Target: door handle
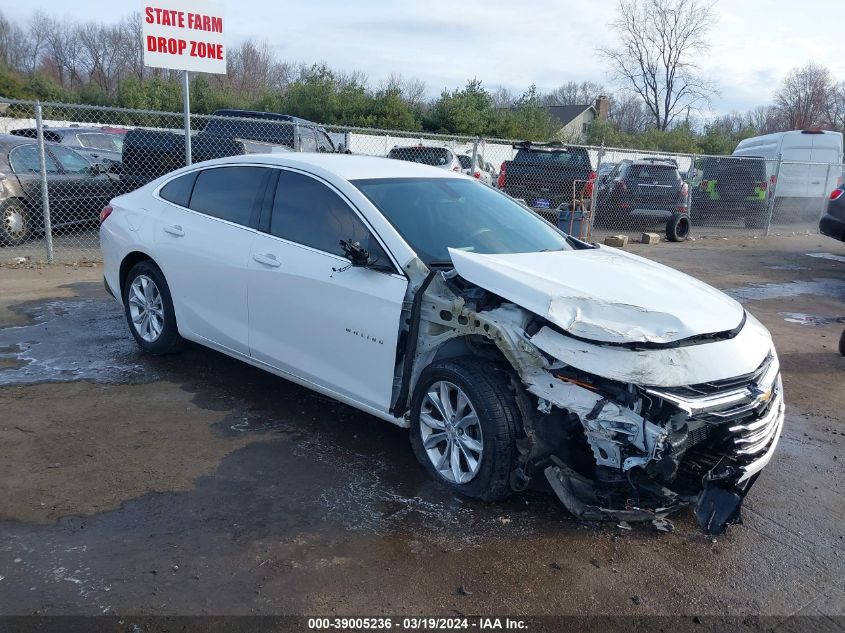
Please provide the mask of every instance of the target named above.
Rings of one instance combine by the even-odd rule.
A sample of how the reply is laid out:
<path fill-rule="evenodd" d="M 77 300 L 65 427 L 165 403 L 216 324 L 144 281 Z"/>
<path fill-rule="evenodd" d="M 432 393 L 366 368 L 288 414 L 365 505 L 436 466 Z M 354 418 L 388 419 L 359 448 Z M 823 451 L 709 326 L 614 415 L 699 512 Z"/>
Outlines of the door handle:
<path fill-rule="evenodd" d="M 270 267 L 277 267 L 281 266 L 281 262 L 279 262 L 273 254 L 256 254 L 252 256 L 255 261 Z"/>
<path fill-rule="evenodd" d="M 180 225 L 169 225 L 164 227 L 164 231 L 170 234 L 179 237 L 186 235 L 184 231 Z"/>

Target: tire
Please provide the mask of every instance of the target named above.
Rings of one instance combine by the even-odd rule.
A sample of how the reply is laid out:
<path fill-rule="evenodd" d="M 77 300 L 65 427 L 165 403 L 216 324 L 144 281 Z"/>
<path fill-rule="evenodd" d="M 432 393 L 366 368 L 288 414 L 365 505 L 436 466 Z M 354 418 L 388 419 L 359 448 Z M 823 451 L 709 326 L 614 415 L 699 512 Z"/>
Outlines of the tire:
<path fill-rule="evenodd" d="M 13 199 L 6 202 L 0 209 L 0 246 L 17 246 L 28 240 L 31 236 L 29 211 L 21 201 Z"/>
<path fill-rule="evenodd" d="M 162 272 L 153 262 L 147 260 L 135 264 L 130 270 L 125 281 L 123 291 L 123 301 L 126 319 L 131 333 L 140 347 L 151 354 L 160 355 L 176 352 L 182 347 L 183 340 L 179 335 L 170 291 Z M 154 310 L 146 311 L 147 305 L 152 305 Z"/>
<path fill-rule="evenodd" d="M 516 460 L 516 440 L 521 434 L 521 419 L 513 388 L 506 373 L 495 368 L 492 364 L 471 357 L 433 363 L 422 372 L 411 404 L 411 424 L 410 439 L 415 456 L 431 476 L 457 493 L 487 502 L 503 499 L 511 493 L 510 476 Z M 464 407 L 462 417 L 460 409 L 451 431 L 441 424 L 440 430 L 429 425 L 442 422 L 439 410 L 429 396 L 429 391 L 439 396 L 444 385 L 451 385 L 465 394 L 470 409 Z M 452 453 L 457 455 L 460 478 L 455 475 L 451 458 Z M 457 409 L 457 393 L 449 393 L 450 407 Z M 430 439 L 438 433 L 444 437 L 436 444 Z M 477 462 L 476 471 L 472 473 L 472 464 L 467 455 Z M 481 452 L 474 450 L 472 440 L 481 445 Z M 445 465 L 441 470 L 436 467 L 435 460 Z M 468 412 L 475 410 L 475 423 Z M 426 437 L 430 443 L 426 449 Z M 459 426 L 463 419 L 465 426 Z"/>
<path fill-rule="evenodd" d="M 840 335 L 839 346 L 839 353 L 844 356 L 845 356 L 845 330 L 843 330 L 841 337 Z"/>
<path fill-rule="evenodd" d="M 666 229 L 667 239 L 672 242 L 677 242 L 684 241 L 689 234 L 691 227 L 691 222 L 689 216 L 684 213 L 677 212 L 672 214 L 667 222 Z"/>

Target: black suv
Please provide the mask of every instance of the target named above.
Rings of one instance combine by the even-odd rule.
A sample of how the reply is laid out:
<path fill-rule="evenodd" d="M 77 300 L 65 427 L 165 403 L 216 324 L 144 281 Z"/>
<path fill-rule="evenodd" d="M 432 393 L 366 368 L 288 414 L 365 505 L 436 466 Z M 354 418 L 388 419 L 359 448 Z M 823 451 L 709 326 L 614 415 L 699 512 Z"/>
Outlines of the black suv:
<path fill-rule="evenodd" d="M 648 158 L 634 160 L 626 159 L 619 162 L 610 173 L 601 179 L 598 186 L 596 202 L 597 206 L 596 223 L 603 228 L 615 228 L 624 220 L 630 218 L 648 218 L 647 224 L 653 224 L 655 220 L 667 220 L 677 213 L 688 213 L 688 185 L 681 178 L 676 161 L 670 158 Z"/>

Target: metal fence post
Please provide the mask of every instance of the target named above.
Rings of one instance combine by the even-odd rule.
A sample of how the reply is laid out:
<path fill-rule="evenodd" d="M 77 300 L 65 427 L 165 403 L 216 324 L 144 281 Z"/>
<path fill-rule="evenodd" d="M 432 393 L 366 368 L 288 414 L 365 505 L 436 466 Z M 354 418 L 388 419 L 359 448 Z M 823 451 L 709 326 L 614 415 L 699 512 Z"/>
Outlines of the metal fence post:
<path fill-rule="evenodd" d="M 52 237 L 52 233 L 46 165 L 46 156 L 43 127 L 42 108 L 40 101 L 36 101 L 35 109 L 40 171 L 41 196 L 42 202 L 43 221 L 47 254 L 47 260 L 50 265 L 54 262 L 54 251 Z"/>
<path fill-rule="evenodd" d="M 480 138 L 476 136 L 473 140 L 472 159 L 470 170 L 470 175 L 473 176 L 475 172 L 474 171 L 477 161 L 478 151 L 478 147 Z"/>
<path fill-rule="evenodd" d="M 192 162 L 191 124 L 190 123 L 190 97 L 189 92 L 190 88 L 188 71 L 184 69 L 183 76 L 184 114 L 183 112 L 185 135 L 185 154 L 186 166 L 190 166 Z"/>
<path fill-rule="evenodd" d="M 597 193 L 599 185 L 601 166 L 605 151 L 604 140 L 598 151 L 596 170 L 595 169 L 596 178 L 594 179 L 591 192 L 590 207 L 585 235 L 587 240 L 591 239 L 591 234 L 596 212 L 597 200 Z"/>
<path fill-rule="evenodd" d="M 767 208 L 767 218 L 765 232 L 765 236 L 769 236 L 770 234 L 773 215 L 780 171 L 782 160 L 782 154 L 778 153 L 777 162 L 775 166 L 775 170 L 770 182 L 771 187 L 769 193 Z"/>
<path fill-rule="evenodd" d="M 688 217 L 692 218 L 692 186 L 695 179 L 696 171 L 696 154 L 692 154 L 690 166 L 687 171 L 687 198 L 686 202 Z"/>

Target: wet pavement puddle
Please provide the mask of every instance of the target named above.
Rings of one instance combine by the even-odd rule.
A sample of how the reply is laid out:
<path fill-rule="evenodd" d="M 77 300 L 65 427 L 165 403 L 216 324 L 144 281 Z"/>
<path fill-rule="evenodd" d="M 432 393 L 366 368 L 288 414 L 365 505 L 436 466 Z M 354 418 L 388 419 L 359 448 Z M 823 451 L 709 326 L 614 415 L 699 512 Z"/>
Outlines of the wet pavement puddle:
<path fill-rule="evenodd" d="M 823 253 L 806 253 L 807 256 L 815 258 L 831 260 L 832 261 L 845 262 L 845 256 L 822 252 Z"/>
<path fill-rule="evenodd" d="M 820 326 L 838 323 L 845 323 L 845 316 L 825 317 L 800 313 L 780 312 L 779 314 L 784 316 L 784 321 L 810 326 Z"/>
<path fill-rule="evenodd" d="M 797 280 L 789 282 L 761 284 L 724 290 L 727 294 L 738 300 L 762 300 L 792 297 L 803 295 L 825 295 L 837 298 L 845 298 L 845 280 L 839 279 L 822 278 L 808 281 Z"/>

